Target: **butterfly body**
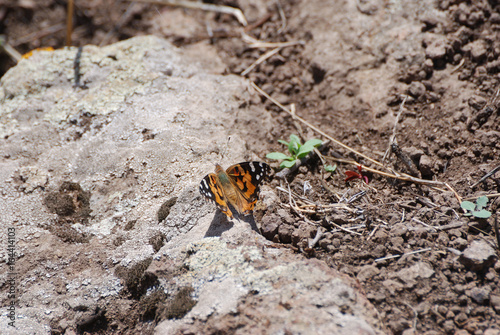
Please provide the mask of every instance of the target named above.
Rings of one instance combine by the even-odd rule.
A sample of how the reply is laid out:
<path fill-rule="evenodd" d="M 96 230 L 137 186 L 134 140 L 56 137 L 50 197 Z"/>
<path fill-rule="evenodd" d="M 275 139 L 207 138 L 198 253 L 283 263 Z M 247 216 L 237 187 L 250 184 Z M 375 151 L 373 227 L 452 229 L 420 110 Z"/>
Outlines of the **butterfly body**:
<path fill-rule="evenodd" d="M 201 194 L 210 200 L 214 201 L 218 208 L 229 217 L 232 218 L 233 214 L 229 207 L 229 203 L 239 214 L 246 215 L 251 213 L 258 198 L 259 186 L 262 180 L 269 175 L 271 171 L 270 167 L 266 163 L 258 162 L 244 162 L 230 166 L 225 172 L 219 164 L 216 164 L 215 173 L 211 173 L 204 177 L 200 184 L 199 190 Z"/>

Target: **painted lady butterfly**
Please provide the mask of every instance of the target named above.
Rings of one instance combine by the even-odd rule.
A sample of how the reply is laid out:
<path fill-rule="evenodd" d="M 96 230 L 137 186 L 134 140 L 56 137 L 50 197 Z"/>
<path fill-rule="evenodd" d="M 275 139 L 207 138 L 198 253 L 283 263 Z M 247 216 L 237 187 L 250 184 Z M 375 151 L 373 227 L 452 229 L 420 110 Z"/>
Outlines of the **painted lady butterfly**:
<path fill-rule="evenodd" d="M 271 169 L 268 164 L 261 162 L 244 162 L 230 166 L 225 172 L 219 164 L 216 164 L 215 173 L 211 173 L 204 177 L 200 184 L 199 189 L 200 193 L 207 198 L 215 202 L 218 208 L 230 218 L 232 218 L 233 214 L 228 205 L 230 204 L 239 214 L 247 215 L 251 213 L 258 199 L 259 186 L 263 179 L 270 175 Z"/>

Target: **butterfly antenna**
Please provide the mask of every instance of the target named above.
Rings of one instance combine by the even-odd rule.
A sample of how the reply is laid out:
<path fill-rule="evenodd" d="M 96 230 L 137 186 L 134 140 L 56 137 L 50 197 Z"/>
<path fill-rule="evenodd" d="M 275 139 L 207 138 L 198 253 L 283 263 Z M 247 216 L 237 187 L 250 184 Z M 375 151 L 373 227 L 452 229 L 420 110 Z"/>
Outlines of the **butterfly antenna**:
<path fill-rule="evenodd" d="M 228 149 L 229 142 L 231 138 L 231 136 L 228 136 L 228 138 L 225 149 L 224 150 L 221 155 L 221 161 L 223 160 L 226 153 L 227 153 Z"/>

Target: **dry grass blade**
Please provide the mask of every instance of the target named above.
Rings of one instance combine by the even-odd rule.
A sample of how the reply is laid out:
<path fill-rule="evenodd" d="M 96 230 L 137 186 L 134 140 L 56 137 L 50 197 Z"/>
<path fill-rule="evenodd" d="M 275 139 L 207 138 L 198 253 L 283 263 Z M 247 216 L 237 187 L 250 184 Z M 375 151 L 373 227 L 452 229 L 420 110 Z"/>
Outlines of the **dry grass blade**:
<path fill-rule="evenodd" d="M 281 47 L 277 47 L 279 48 L 276 48 L 267 52 L 256 60 L 256 61 L 245 70 L 241 73 L 241 76 L 245 76 L 257 66 L 272 56 L 277 53 L 281 50 Z"/>
<path fill-rule="evenodd" d="M 500 165 L 496 167 L 489 172 L 484 175 L 480 180 L 471 186 L 471 188 L 473 188 L 479 184 L 495 174 L 496 172 L 500 170 Z"/>
<path fill-rule="evenodd" d="M 496 193 L 492 194 L 484 195 L 479 196 L 469 197 L 462 199 L 465 200 L 469 200 L 467 201 L 474 200 L 475 200 L 482 196 L 484 196 L 488 198 L 491 198 L 500 197 L 500 193 Z"/>
<path fill-rule="evenodd" d="M 9 44 L 5 43 L 3 36 L 0 36 L 0 51 L 2 51 L 2 50 L 10 56 L 15 62 L 19 62 L 22 58 L 22 55 L 16 50 L 11 46 Z"/>
<path fill-rule="evenodd" d="M 282 24 L 280 28 L 277 33 L 278 34 L 280 34 L 286 29 L 287 25 L 287 21 L 286 16 L 279 0 L 277 0 L 275 1 L 278 9 L 278 12 L 282 22 Z"/>
<path fill-rule="evenodd" d="M 282 48 L 297 45 L 303 45 L 306 43 L 305 42 L 301 40 L 297 41 L 281 42 L 266 42 L 258 40 L 249 35 L 245 33 L 242 33 L 242 40 L 248 44 L 250 48 Z"/>
<path fill-rule="evenodd" d="M 367 156 L 337 140 L 298 116 L 294 114 L 280 103 L 271 97 L 253 82 L 251 82 L 252 87 L 279 107 L 293 117 L 319 134 L 345 149 L 365 159 L 370 162 L 391 172 L 385 172 L 364 166 L 363 167 L 365 170 L 387 177 L 404 181 L 412 182 L 423 185 L 432 186 L 432 187 L 443 186 L 447 188 L 453 193 L 459 202 L 462 202 L 462 198 L 458 194 L 450 185 L 444 182 L 435 181 L 418 178 L 412 176 L 404 173 L 397 172 L 385 166 L 380 162 Z M 362 165 L 354 160 L 349 160 L 333 158 L 329 158 L 335 160 L 335 161 L 349 163 L 357 166 Z"/>
<path fill-rule="evenodd" d="M 13 41 L 12 40 L 11 46 L 15 47 L 19 45 L 31 42 L 42 38 L 46 36 L 55 34 L 60 31 L 64 30 L 66 28 L 66 24 L 62 23 L 57 24 L 38 31 L 25 35 L 24 35 Z"/>
<path fill-rule="evenodd" d="M 496 215 L 495 218 L 494 225 L 494 229 L 497 241 L 497 249 L 499 249 L 500 251 L 500 237 L 498 223 L 498 215 Z"/>
<path fill-rule="evenodd" d="M 424 252 L 433 250 L 431 249 L 433 248 L 424 248 L 426 249 L 422 249 L 406 253 L 399 255 L 393 255 L 381 258 L 376 259 L 373 261 L 378 262 L 390 259 L 398 258 L 406 255 L 410 255 Z"/>
<path fill-rule="evenodd" d="M 217 5 L 199 2 L 194 1 L 180 0 L 126 0 L 131 1 L 147 3 L 177 7 L 181 7 L 221 13 L 228 14 L 234 16 L 243 26 L 247 26 L 248 23 L 243 13 L 240 9 L 228 6 Z"/>
<path fill-rule="evenodd" d="M 321 238 L 323 234 L 323 227 L 319 226 L 317 230 L 316 236 L 311 240 L 309 240 L 308 245 L 308 247 L 312 249 L 318 242 Z"/>
<path fill-rule="evenodd" d="M 74 0 L 68 0 L 67 16 L 66 29 L 66 46 L 71 46 L 72 42 L 72 38 L 71 37 L 73 29 L 73 22 L 74 4 Z"/>
<path fill-rule="evenodd" d="M 128 7 L 124 14 L 122 15 L 118 21 L 114 26 L 104 37 L 99 44 L 99 46 L 102 46 L 107 44 L 113 35 L 131 19 L 134 13 L 134 10 L 136 6 L 136 2 L 132 2 Z"/>
<path fill-rule="evenodd" d="M 330 224 L 345 232 L 347 232 L 355 235 L 362 236 L 362 234 L 357 232 L 355 232 L 347 228 L 345 228 L 339 225 L 332 221 L 328 221 L 327 219 L 328 224 Z"/>
<path fill-rule="evenodd" d="M 384 155 L 381 162 L 385 162 L 386 158 L 390 155 L 392 143 L 393 144 L 396 140 L 397 126 L 399 122 L 402 112 L 403 112 L 405 103 L 408 97 L 409 96 L 405 96 L 405 97 L 401 104 L 397 115 L 394 124 L 392 134 L 390 138 L 388 146 Z"/>

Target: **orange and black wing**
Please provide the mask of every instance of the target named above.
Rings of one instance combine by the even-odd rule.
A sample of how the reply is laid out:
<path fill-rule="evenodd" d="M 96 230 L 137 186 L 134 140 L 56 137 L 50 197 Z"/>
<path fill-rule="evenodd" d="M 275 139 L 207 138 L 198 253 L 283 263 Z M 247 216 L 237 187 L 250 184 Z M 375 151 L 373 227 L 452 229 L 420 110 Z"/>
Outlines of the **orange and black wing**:
<path fill-rule="evenodd" d="M 234 185 L 238 191 L 238 193 L 242 198 L 240 202 L 242 208 L 240 208 L 241 212 L 248 215 L 253 209 L 258 198 L 260 188 L 259 187 L 262 181 L 271 174 L 271 169 L 268 164 L 261 162 L 241 162 L 243 163 L 236 164 L 230 167 L 225 171 L 230 178 L 231 182 Z"/>
<path fill-rule="evenodd" d="M 208 199 L 214 202 L 219 209 L 230 218 L 234 216 L 229 208 L 226 200 L 221 186 L 219 182 L 216 174 L 211 173 L 204 177 L 200 184 L 199 189 L 200 193 Z"/>

